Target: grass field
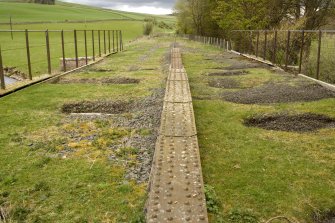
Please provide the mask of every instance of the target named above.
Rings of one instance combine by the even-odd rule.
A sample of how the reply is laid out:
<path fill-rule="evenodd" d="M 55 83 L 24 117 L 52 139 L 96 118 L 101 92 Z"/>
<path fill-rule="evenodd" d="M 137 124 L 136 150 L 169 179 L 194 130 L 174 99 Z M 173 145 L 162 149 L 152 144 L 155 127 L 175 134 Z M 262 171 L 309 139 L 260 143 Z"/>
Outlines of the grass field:
<path fill-rule="evenodd" d="M 13 30 L 75 30 L 86 30 L 122 30 L 123 34 L 123 41 L 124 45 L 143 34 L 144 19 L 150 15 L 134 13 L 123 12 L 79 5 L 59 2 L 54 6 L 27 3 L 5 2 L 0 2 L 0 30 L 9 30 L 9 19 L 8 15 L 13 15 Z M 14 33 L 12 40 L 11 33 L 0 32 L 0 39 L 3 55 L 4 65 L 8 67 L 15 67 L 19 70 L 27 74 L 28 70 L 25 43 L 25 37 L 24 33 Z M 45 33 L 32 33 L 29 35 L 30 39 L 32 67 L 33 76 L 36 77 L 47 73 L 47 59 Z M 62 57 L 61 38 L 60 33 L 50 33 L 50 43 L 52 63 L 52 73 L 60 73 L 60 63 L 59 59 Z M 66 53 L 66 57 L 71 58 L 75 57 L 74 42 L 74 36 L 73 32 L 65 32 Z M 84 57 L 84 32 L 78 32 L 78 47 L 79 57 Z M 164 21 L 165 23 L 173 26 L 175 19 L 170 16 L 153 16 L 158 21 Z M 88 55 L 92 57 L 92 40 L 91 33 L 88 33 Z M 98 48 L 98 34 L 96 31 L 95 36 L 95 55 L 99 55 Z M 154 32 L 173 32 L 173 30 L 167 30 L 156 27 Z M 102 52 L 104 52 L 103 33 L 101 33 L 101 44 Z M 106 32 L 106 39 L 108 43 L 108 37 Z M 66 20 L 75 22 L 65 22 Z"/>
<path fill-rule="evenodd" d="M 220 96 L 223 92 L 238 90 L 236 89 L 222 89 L 209 87 L 207 82 L 210 77 L 205 75 L 216 70 L 210 69 L 216 67 L 225 67 L 231 65 L 229 60 L 207 60 L 207 58 L 220 58 L 221 54 L 218 49 L 193 42 L 183 42 L 183 61 L 189 76 L 194 105 L 201 155 L 204 179 L 209 188 L 214 188 L 211 197 L 218 201 L 211 203 L 211 222 L 232 222 L 237 223 L 264 222 L 272 217 L 279 216 L 285 216 L 303 222 L 315 222 L 312 217 L 326 213 L 334 213 L 335 203 L 335 189 L 334 185 L 335 175 L 334 157 L 335 129 L 324 129 L 310 133 L 298 133 L 268 130 L 246 127 L 243 123 L 244 119 L 256 114 L 285 112 L 289 113 L 310 112 L 335 117 L 335 99 L 327 99 L 311 102 L 282 103 L 263 105 L 247 105 L 231 103 L 223 100 Z M 274 82 L 283 82 L 282 77 L 266 69 L 249 69 L 250 74 L 231 78 L 241 82 L 241 87 L 259 86 L 270 80 Z"/>
<path fill-rule="evenodd" d="M 0 112 L 0 152 L 1 156 L 0 163 L 1 168 L 0 179 L 0 203 L 2 211 L 8 213 L 7 219 L 16 222 L 141 222 L 143 218 L 143 209 L 146 198 L 146 183 L 138 183 L 124 178 L 127 166 L 123 161 L 112 161 L 108 158 L 113 150 L 107 150 L 100 148 L 112 143 L 137 132 L 117 127 L 109 127 L 109 120 L 82 120 L 72 119 L 68 120 L 69 116 L 61 112 L 61 108 L 64 103 L 86 100 L 96 101 L 103 100 L 139 100 L 151 94 L 151 90 L 162 87 L 162 82 L 164 75 L 161 68 L 163 56 L 167 51 L 170 42 L 162 40 L 148 40 L 142 39 L 130 45 L 127 51 L 110 57 L 103 62 L 88 69 L 68 76 L 74 78 L 103 78 L 124 77 L 141 79 L 141 83 L 124 85 L 110 84 L 45 84 L 34 86 L 1 99 Z M 61 138 L 67 132 L 78 132 L 84 137 L 90 134 L 99 134 L 101 138 L 96 139 L 96 143 L 90 144 L 84 140 L 79 143 L 69 142 L 65 143 L 76 151 L 66 157 L 57 156 L 60 147 L 69 139 L 66 135 Z M 135 154 L 128 154 L 126 150 L 121 153 L 115 154 L 127 160 L 129 156 L 134 158 Z M 108 72 L 93 72 L 100 68 L 112 70 Z M 139 134 L 149 134 L 143 128 Z M 143 72 L 142 68 L 151 68 Z M 153 43 L 157 48 L 152 50 Z M 132 114 L 124 114 L 129 118 Z M 136 65 L 138 69 L 131 69 Z"/>

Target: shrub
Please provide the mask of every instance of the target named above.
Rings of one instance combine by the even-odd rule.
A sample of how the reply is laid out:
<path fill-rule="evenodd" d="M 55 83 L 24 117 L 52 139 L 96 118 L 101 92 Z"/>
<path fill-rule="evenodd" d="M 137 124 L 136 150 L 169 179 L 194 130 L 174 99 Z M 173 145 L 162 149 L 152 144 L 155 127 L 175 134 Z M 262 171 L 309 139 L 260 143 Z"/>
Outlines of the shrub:
<path fill-rule="evenodd" d="M 153 28 L 154 26 L 152 22 L 146 22 L 144 25 L 144 29 L 143 34 L 145 35 L 149 35 L 153 32 Z"/>

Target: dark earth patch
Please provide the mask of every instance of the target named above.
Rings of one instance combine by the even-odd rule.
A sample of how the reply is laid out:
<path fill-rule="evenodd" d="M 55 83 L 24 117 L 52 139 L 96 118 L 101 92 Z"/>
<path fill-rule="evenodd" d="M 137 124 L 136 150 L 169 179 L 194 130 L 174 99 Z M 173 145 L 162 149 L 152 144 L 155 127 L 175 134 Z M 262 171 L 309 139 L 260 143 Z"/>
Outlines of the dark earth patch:
<path fill-rule="evenodd" d="M 239 88 L 240 86 L 240 85 L 235 79 L 229 78 L 223 78 L 219 79 L 213 79 L 208 81 L 209 86 L 217 88 L 225 88 L 230 89 Z"/>
<path fill-rule="evenodd" d="M 229 65 L 231 66 L 225 67 L 223 68 L 226 70 L 237 70 L 241 69 L 256 68 L 268 68 L 269 66 L 264 64 L 253 62 L 244 62 L 246 63 L 241 62 L 240 63 Z"/>
<path fill-rule="evenodd" d="M 115 71 L 112 69 L 98 68 L 93 68 L 95 69 L 91 69 L 88 71 L 97 72 L 103 72 L 101 73 L 106 72 L 111 72 Z"/>
<path fill-rule="evenodd" d="M 335 223 L 335 210 L 330 210 L 332 211 L 328 211 L 323 213 L 314 214 L 313 219 L 313 223 Z"/>
<path fill-rule="evenodd" d="M 72 78 L 73 79 L 62 78 L 52 83 L 67 84 L 79 83 L 88 84 L 136 84 L 140 83 L 140 80 L 138 79 L 122 77 L 119 77 L 115 78 L 76 78 L 78 79 Z"/>
<path fill-rule="evenodd" d="M 335 98 L 335 93 L 317 84 L 313 83 L 306 84 L 294 86 L 282 83 L 280 84 L 269 83 L 264 85 L 250 89 L 244 89 L 239 91 L 233 92 L 224 92 L 222 95 L 223 99 L 231 102 L 245 104 L 259 104 L 280 103 L 293 102 L 310 101 L 314 101 L 323 99 L 328 98 Z"/>
<path fill-rule="evenodd" d="M 63 113 L 94 113 L 113 114 L 120 114 L 129 112 L 134 106 L 134 104 L 130 102 L 120 101 L 81 101 L 83 102 L 68 103 L 63 105 L 61 109 Z"/>
<path fill-rule="evenodd" d="M 211 73 L 207 75 L 209 76 L 234 76 L 245 75 L 249 73 L 248 71 L 244 70 L 234 70 L 230 71 L 226 71 Z"/>
<path fill-rule="evenodd" d="M 244 122 L 245 125 L 251 127 L 256 127 L 265 129 L 270 130 L 284 131 L 293 132 L 311 132 L 319 129 L 326 128 L 335 128 L 335 119 L 324 115 L 308 113 L 304 114 L 297 114 L 293 115 L 283 114 L 268 114 L 255 116 L 247 119 Z"/>

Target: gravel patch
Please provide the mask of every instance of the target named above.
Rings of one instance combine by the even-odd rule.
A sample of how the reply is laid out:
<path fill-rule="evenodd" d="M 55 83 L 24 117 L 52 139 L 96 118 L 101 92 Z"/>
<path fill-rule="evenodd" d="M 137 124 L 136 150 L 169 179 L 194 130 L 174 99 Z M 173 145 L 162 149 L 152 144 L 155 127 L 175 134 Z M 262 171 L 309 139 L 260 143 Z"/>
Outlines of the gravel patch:
<path fill-rule="evenodd" d="M 280 103 L 295 102 L 310 101 L 314 101 L 323 99 L 328 98 L 335 98 L 335 93 L 315 83 L 311 83 L 294 86 L 282 83 L 278 84 L 273 83 L 269 83 L 264 85 L 257 87 L 249 89 L 244 89 L 239 91 L 233 92 L 225 92 L 222 94 L 222 98 L 228 101 L 236 103 L 245 104 L 261 104 Z"/>
<path fill-rule="evenodd" d="M 208 74 L 208 76 L 238 76 L 245 75 L 249 73 L 249 71 L 243 70 L 231 70 L 233 71 L 228 71 L 216 72 Z"/>
<path fill-rule="evenodd" d="M 210 87 L 221 88 L 232 89 L 239 88 L 240 86 L 239 81 L 238 83 L 235 79 L 229 78 L 223 78 L 219 79 L 210 79 L 208 83 Z"/>
<path fill-rule="evenodd" d="M 244 122 L 245 125 L 251 127 L 256 127 L 265 129 L 270 130 L 284 131 L 293 132 L 312 132 L 324 128 L 335 128 L 335 119 L 324 115 L 315 114 L 309 113 L 303 114 L 290 115 L 286 114 L 268 114 L 255 116 L 247 119 Z"/>

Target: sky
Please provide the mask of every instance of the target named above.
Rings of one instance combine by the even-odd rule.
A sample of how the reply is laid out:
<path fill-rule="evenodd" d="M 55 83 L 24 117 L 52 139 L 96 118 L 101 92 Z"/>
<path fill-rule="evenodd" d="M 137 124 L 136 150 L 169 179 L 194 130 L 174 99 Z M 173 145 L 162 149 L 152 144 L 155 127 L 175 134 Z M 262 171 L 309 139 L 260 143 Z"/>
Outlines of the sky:
<path fill-rule="evenodd" d="M 125 11 L 145 13 L 152 14 L 170 14 L 172 13 L 172 9 L 175 3 L 175 0 L 62 0 L 66 2 L 76 3 L 100 7 Z"/>

